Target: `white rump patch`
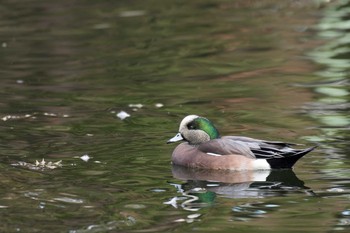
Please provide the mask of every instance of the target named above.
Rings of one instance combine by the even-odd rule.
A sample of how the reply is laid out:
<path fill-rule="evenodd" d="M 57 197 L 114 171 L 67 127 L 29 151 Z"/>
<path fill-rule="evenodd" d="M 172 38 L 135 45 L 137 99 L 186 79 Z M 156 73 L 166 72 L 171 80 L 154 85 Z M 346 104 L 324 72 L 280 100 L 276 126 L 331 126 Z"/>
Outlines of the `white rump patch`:
<path fill-rule="evenodd" d="M 271 169 L 270 165 L 269 164 L 266 160 L 267 159 L 256 159 L 255 161 L 254 159 L 253 165 L 253 169 L 256 170 L 267 170 Z"/>
<path fill-rule="evenodd" d="M 209 152 L 205 153 L 212 156 L 222 156 L 222 155 L 214 153 Z"/>

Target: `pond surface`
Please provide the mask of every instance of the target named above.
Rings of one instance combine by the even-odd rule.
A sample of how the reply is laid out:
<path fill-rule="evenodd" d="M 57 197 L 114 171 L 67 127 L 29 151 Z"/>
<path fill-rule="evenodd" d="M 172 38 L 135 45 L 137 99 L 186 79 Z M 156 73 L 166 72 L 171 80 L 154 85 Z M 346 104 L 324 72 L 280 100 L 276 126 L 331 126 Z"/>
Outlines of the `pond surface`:
<path fill-rule="evenodd" d="M 0 70 L 1 76 L 0 97 L 0 206 L 1 232 L 277 232 L 350 232 L 349 76 L 350 72 L 349 1 L 280 1 L 276 0 L 252 1 L 239 0 L 167 1 L 156 0 L 148 1 L 29 1 L 3 0 L 0 9 Z M 198 171 L 170 165 L 170 157 L 175 145 L 165 145 L 166 141 L 176 133 L 181 119 L 188 114 L 198 114 L 211 119 L 223 135 L 242 135 L 272 140 L 281 140 L 311 145 L 319 145 L 317 149 L 300 160 L 292 170 L 250 172 Z M 122 111 L 131 115 L 123 120 L 116 115 Z"/>

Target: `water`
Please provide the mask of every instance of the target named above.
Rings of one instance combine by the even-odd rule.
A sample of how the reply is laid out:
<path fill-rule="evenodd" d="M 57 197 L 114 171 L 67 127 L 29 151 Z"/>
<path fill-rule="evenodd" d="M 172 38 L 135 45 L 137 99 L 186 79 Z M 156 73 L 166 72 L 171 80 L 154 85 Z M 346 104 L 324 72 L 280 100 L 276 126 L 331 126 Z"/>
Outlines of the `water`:
<path fill-rule="evenodd" d="M 348 232 L 350 227 L 349 136 L 348 96 L 349 56 L 348 28 L 349 2 L 285 1 L 132 1 L 105 2 L 77 1 L 44 2 L 32 0 L 23 4 L 19 1 L 3 1 L 0 8 L 0 70 L 1 74 L 0 101 L 0 157 L 1 175 L 0 204 L 1 232 L 191 232 Z M 166 141 L 176 133 L 180 121 L 186 114 L 200 114 L 214 121 L 223 135 L 242 135 L 274 140 L 282 140 L 319 146 L 317 150 L 299 161 L 293 171 L 253 172 L 232 173 L 228 172 L 197 171 L 171 166 L 169 157 L 175 145 L 165 145 Z M 122 120 L 117 116 L 122 110 L 131 116 Z"/>

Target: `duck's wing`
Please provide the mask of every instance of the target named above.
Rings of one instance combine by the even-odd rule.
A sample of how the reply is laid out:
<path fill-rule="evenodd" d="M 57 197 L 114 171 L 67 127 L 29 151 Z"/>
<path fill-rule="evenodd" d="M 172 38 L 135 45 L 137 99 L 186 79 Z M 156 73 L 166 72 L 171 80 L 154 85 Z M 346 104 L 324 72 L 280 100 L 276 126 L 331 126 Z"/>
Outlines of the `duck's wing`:
<path fill-rule="evenodd" d="M 230 139 L 230 140 L 246 142 L 246 143 L 254 145 L 258 144 L 259 146 L 264 144 L 269 145 L 276 148 L 281 149 L 287 147 L 295 146 L 296 145 L 301 145 L 299 144 L 291 143 L 287 142 L 277 141 L 272 141 L 256 139 L 248 137 L 236 136 L 225 136 L 222 138 L 226 139 Z"/>
<path fill-rule="evenodd" d="M 231 136 L 227 136 L 219 139 L 215 139 L 208 142 L 202 144 L 198 146 L 198 149 L 203 152 L 212 154 L 221 155 L 237 154 L 252 158 L 263 158 L 267 159 L 272 158 L 281 158 L 295 155 L 299 153 L 304 151 L 306 149 L 294 149 L 290 147 L 297 144 L 275 141 L 268 141 L 250 138 L 248 137 Z"/>
<path fill-rule="evenodd" d="M 199 145 L 198 148 L 201 151 L 205 153 L 216 155 L 230 155 L 234 154 L 243 155 L 252 158 L 256 158 L 254 154 L 251 150 L 251 147 L 254 147 L 259 148 L 255 145 L 241 140 L 234 140 L 228 137 L 221 137 L 223 138 L 211 140 L 205 143 Z"/>

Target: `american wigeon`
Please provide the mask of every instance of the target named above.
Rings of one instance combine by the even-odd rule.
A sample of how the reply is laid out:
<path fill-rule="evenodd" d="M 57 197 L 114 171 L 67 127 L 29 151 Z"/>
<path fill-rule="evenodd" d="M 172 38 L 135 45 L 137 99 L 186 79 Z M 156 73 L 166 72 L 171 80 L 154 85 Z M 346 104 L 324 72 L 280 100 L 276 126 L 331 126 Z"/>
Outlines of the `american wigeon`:
<path fill-rule="evenodd" d="M 260 170 L 273 169 L 290 168 L 303 156 L 314 149 L 315 147 L 303 149 L 294 149 L 290 147 L 297 144 L 276 141 L 269 141 L 237 136 L 220 136 L 218 131 L 212 123 L 206 118 L 195 115 L 188 115 L 181 122 L 178 133 L 167 142 L 170 143 L 181 141 L 186 141 L 177 146 L 172 153 L 172 160 L 173 164 L 196 168 L 232 170 Z"/>

